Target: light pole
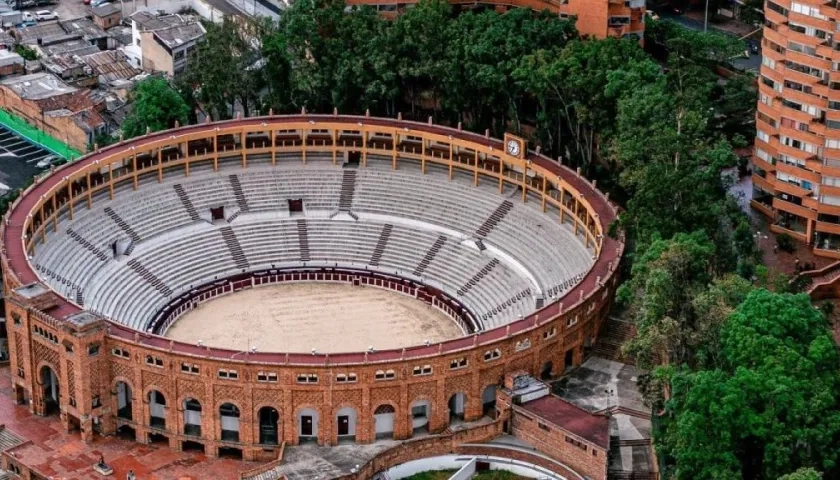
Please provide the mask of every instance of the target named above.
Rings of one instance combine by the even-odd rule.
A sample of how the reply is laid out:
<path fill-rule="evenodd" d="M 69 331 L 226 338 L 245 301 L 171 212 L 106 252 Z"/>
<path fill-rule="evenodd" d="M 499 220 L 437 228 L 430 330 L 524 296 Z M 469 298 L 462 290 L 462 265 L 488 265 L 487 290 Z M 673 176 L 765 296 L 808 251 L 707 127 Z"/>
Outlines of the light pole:
<path fill-rule="evenodd" d="M 709 0 L 706 0 L 705 2 L 704 23 L 704 33 L 707 33 L 708 17 Z"/>

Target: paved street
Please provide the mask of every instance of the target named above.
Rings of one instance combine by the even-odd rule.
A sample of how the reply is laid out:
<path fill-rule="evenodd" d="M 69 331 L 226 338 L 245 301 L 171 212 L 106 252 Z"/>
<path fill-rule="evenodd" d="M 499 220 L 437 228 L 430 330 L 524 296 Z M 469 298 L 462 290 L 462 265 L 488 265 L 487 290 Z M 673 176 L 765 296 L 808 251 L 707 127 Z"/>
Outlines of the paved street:
<path fill-rule="evenodd" d="M 698 15 L 689 14 L 683 15 L 659 14 L 661 18 L 671 20 L 687 28 L 694 30 L 703 31 L 702 12 L 699 12 L 700 19 L 694 18 Z M 733 60 L 733 65 L 739 69 L 749 71 L 758 72 L 761 62 L 761 57 L 760 52 L 757 54 L 751 54 L 749 58 L 745 58 L 741 57 Z M 713 29 L 726 34 L 740 37 L 744 34 L 742 31 L 734 32 L 729 29 L 723 29 L 716 25 L 710 22 L 708 26 L 709 31 Z"/>

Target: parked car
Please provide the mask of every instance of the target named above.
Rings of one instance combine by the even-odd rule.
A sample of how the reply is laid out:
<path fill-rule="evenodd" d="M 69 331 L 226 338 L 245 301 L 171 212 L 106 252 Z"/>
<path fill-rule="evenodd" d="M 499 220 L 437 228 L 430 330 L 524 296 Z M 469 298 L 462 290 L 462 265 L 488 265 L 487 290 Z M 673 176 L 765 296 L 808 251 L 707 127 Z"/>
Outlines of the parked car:
<path fill-rule="evenodd" d="M 22 12 L 22 23 L 24 26 L 28 26 L 33 25 L 36 23 L 36 17 L 30 12 L 25 12 Z"/>
<path fill-rule="evenodd" d="M 45 157 L 36 164 L 36 168 L 47 168 L 51 166 L 51 165 L 55 165 L 59 163 L 62 159 L 55 155 L 50 155 Z"/>
<path fill-rule="evenodd" d="M 55 12 L 47 10 L 40 10 L 35 12 L 35 17 L 37 21 L 43 21 L 56 20 L 59 18 Z"/>

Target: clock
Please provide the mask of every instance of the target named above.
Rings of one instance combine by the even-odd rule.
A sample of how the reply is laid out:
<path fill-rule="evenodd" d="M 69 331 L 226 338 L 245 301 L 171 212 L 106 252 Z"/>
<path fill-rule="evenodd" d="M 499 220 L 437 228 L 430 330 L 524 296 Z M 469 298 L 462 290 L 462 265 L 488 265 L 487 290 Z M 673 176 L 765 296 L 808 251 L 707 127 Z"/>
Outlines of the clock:
<path fill-rule="evenodd" d="M 513 139 L 507 140 L 506 149 L 508 154 L 512 156 L 519 157 L 521 147 L 519 142 Z"/>

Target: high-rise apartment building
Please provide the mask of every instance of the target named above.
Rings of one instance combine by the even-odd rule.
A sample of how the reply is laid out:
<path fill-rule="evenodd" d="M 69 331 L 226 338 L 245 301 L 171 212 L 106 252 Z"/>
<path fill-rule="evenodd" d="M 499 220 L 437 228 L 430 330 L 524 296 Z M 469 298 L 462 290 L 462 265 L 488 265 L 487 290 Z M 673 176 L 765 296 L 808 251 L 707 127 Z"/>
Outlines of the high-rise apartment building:
<path fill-rule="evenodd" d="M 757 132 L 753 160 L 753 190 L 752 205 L 771 219 L 773 232 L 787 233 L 813 246 L 815 254 L 840 258 L 840 47 L 832 40 L 836 30 L 840 28 L 840 13 L 835 2 L 767 0 L 765 4 L 765 16 L 756 121 Z"/>
<path fill-rule="evenodd" d="M 485 6 L 501 12 L 517 7 L 530 8 L 537 11 L 547 10 L 564 18 L 577 17 L 576 26 L 581 35 L 598 38 L 615 37 L 624 37 L 642 40 L 644 35 L 645 0 L 491 0 L 483 1 L 449 0 L 450 4 L 470 8 Z M 418 0 L 347 0 L 347 5 L 374 5 L 380 13 L 387 16 L 394 16 L 413 6 Z"/>

